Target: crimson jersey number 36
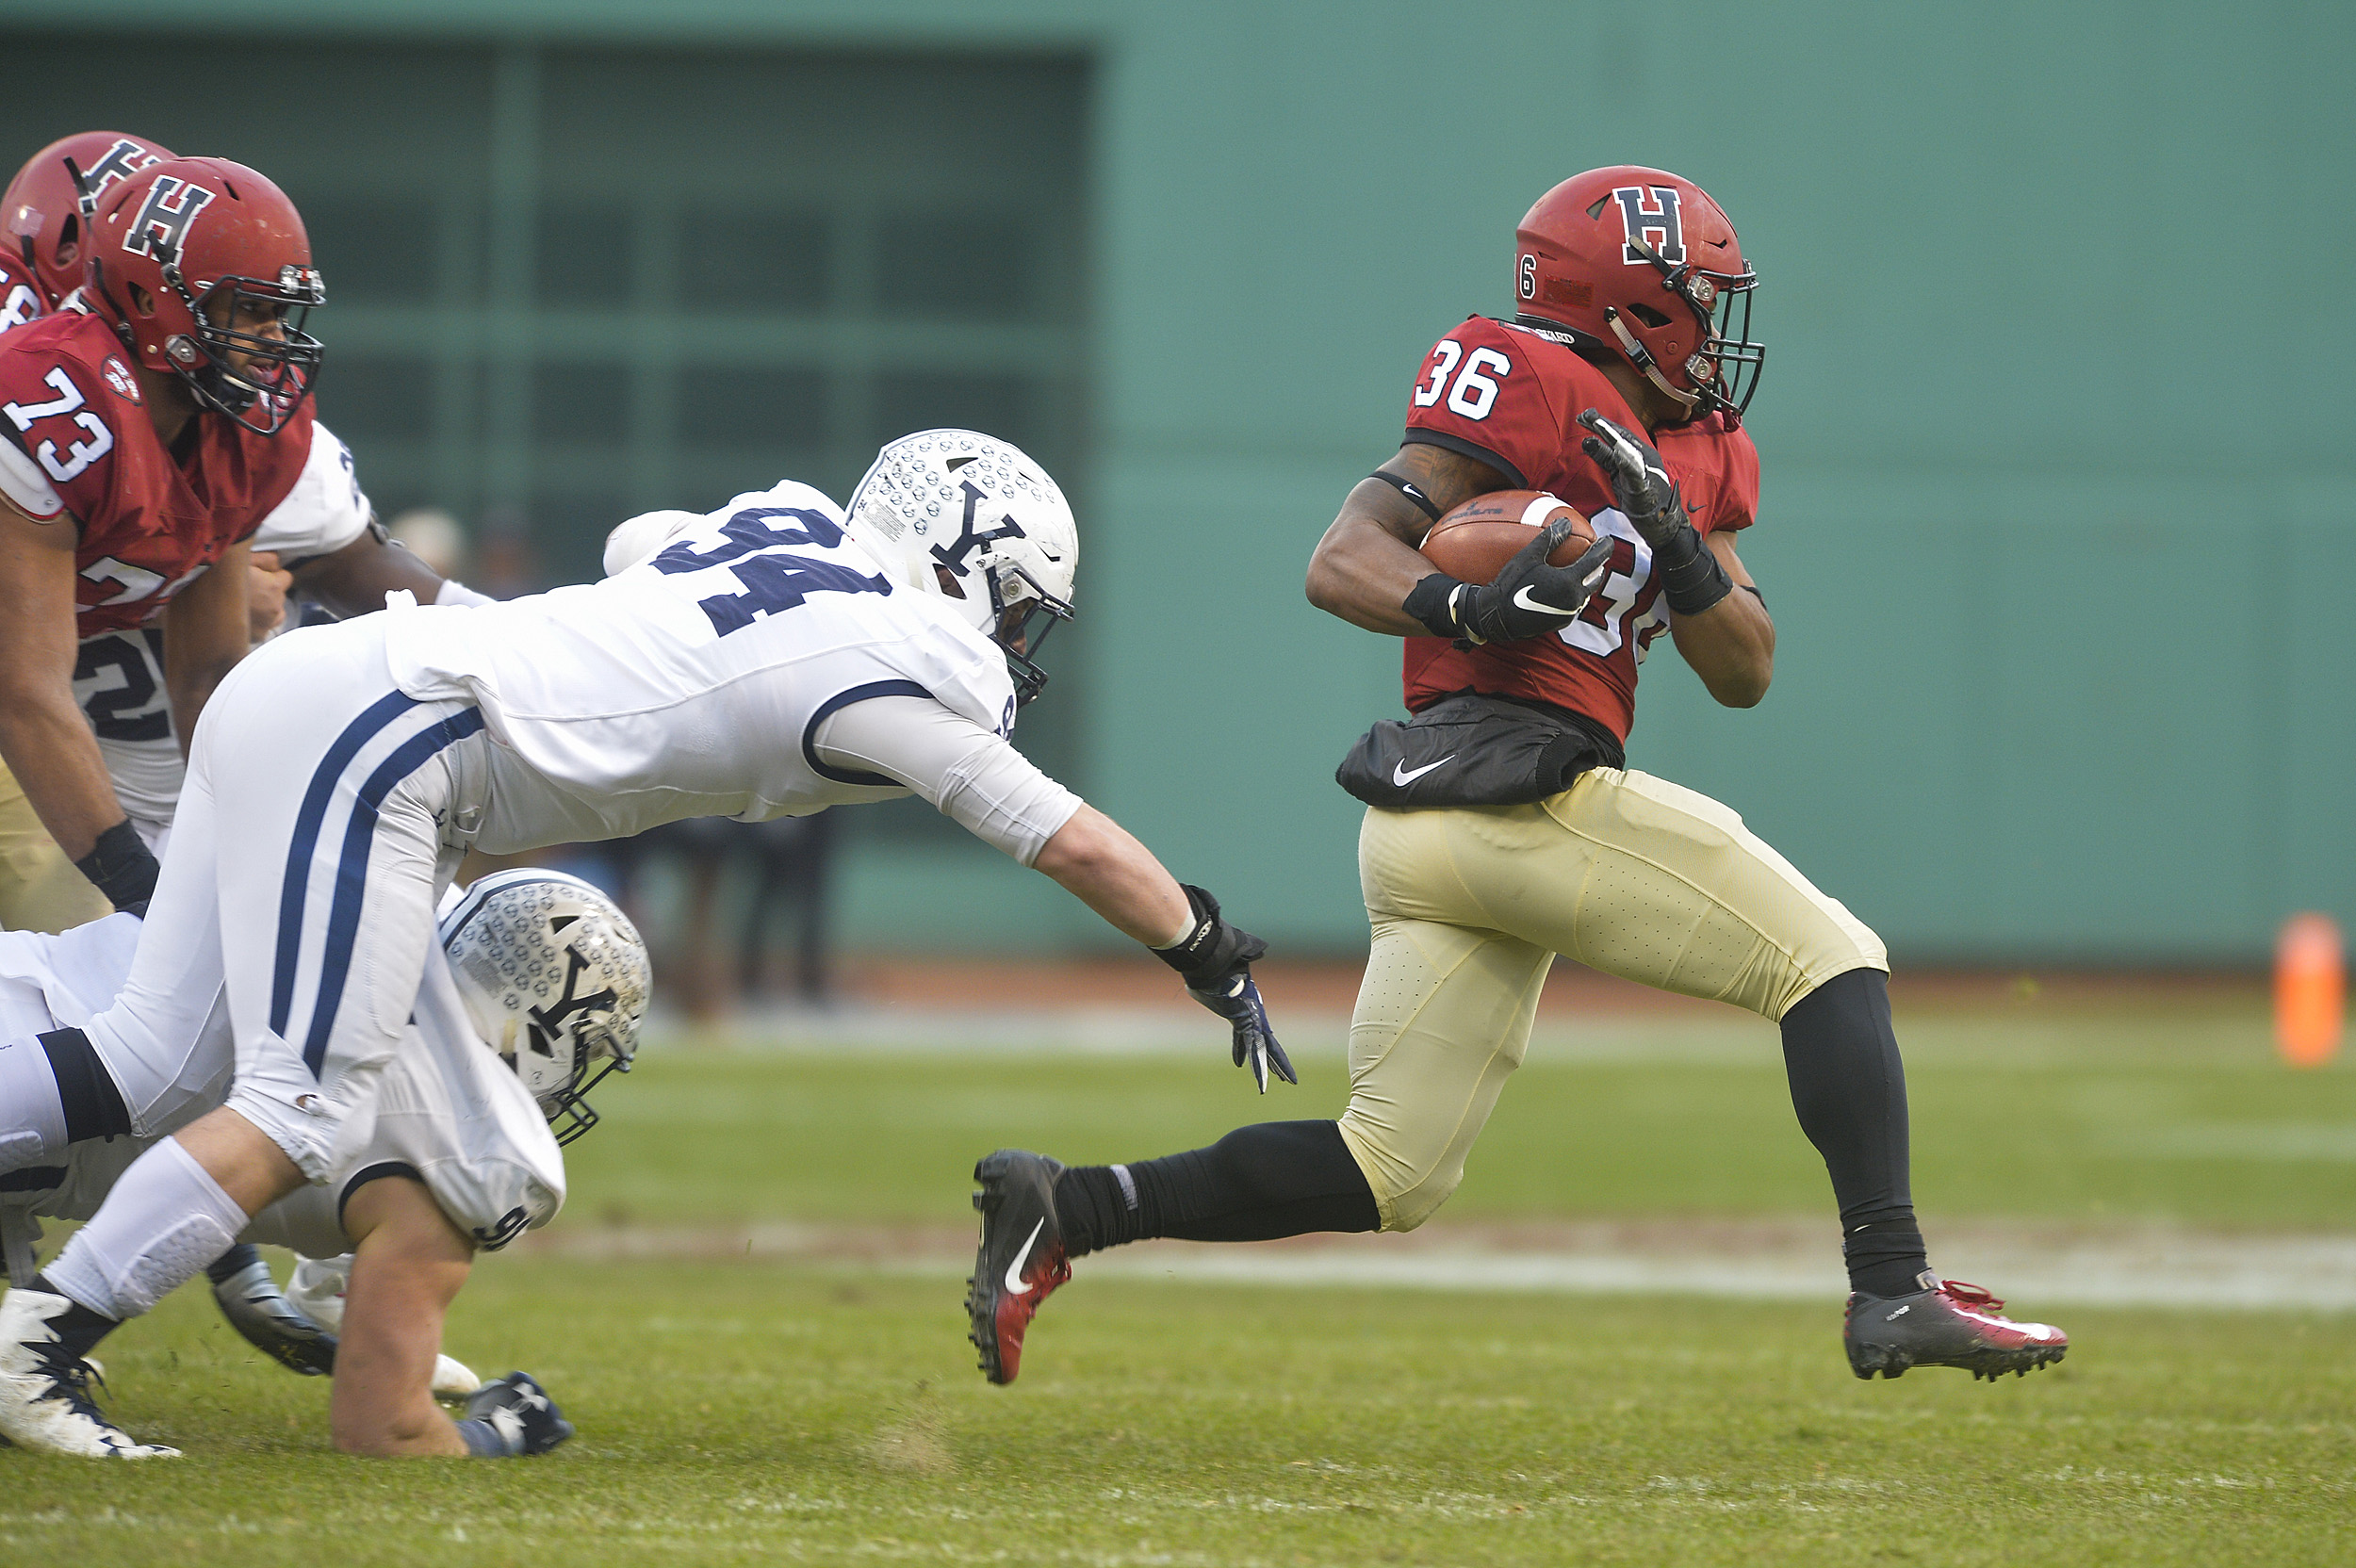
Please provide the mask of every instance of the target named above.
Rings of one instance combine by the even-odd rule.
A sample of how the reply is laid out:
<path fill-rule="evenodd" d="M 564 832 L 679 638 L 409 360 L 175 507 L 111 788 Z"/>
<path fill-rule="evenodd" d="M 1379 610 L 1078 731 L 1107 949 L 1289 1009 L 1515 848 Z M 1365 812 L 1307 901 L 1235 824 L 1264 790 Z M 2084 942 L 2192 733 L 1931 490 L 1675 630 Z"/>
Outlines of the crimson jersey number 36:
<path fill-rule="evenodd" d="M 1413 397 L 1415 407 L 1429 407 L 1440 402 L 1445 392 L 1447 408 L 1469 420 L 1478 421 L 1489 416 L 1499 392 L 1499 380 L 1511 372 L 1513 365 L 1506 355 L 1489 347 L 1475 348 L 1468 356 L 1455 339 L 1442 339 L 1433 350 L 1428 379 L 1418 385 Z"/>
<path fill-rule="evenodd" d="M 115 445 L 111 431 L 96 414 L 86 408 L 84 396 L 62 368 L 53 368 L 43 379 L 59 396 L 44 401 L 0 403 L 0 409 L 20 433 L 32 433 L 35 424 L 48 418 L 71 416 L 71 425 L 87 438 L 68 440 L 61 452 L 57 439 L 43 438 L 35 445 L 34 455 L 54 482 L 64 482 L 76 478 Z"/>

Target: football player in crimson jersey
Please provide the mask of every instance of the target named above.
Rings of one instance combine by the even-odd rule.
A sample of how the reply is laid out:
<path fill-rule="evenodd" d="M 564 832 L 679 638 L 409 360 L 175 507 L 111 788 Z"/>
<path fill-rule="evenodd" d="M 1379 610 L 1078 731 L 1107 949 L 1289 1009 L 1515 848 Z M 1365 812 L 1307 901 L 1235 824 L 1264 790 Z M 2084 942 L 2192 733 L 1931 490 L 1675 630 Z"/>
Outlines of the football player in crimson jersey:
<path fill-rule="evenodd" d="M 318 345 L 300 349 L 293 381 L 261 402 L 278 412 L 240 430 L 236 407 L 258 400 L 235 368 L 285 364 L 268 344 L 294 298 L 270 280 L 309 268 L 300 217 L 266 179 L 221 160 L 179 160 L 152 140 L 95 131 L 53 143 L 24 166 L 0 200 L 7 314 L 20 326 L 0 343 L 0 596 L 13 629 L 0 652 L 0 689 L 11 696 L 0 724 L 0 754 L 18 766 L 0 779 L 0 924 L 53 930 L 141 901 L 180 788 L 182 751 L 205 693 L 249 640 L 244 596 L 278 585 L 260 572 L 206 573 L 212 562 L 251 549 L 291 564 L 296 587 L 342 614 L 380 607 L 387 591 L 405 588 L 425 602 L 475 602 L 481 597 L 384 543 L 340 442 L 312 420 L 304 397 Z M 242 291 L 222 273 L 239 267 L 269 286 Z M 231 312 L 253 318 L 241 343 Z M 180 331 L 154 330 L 175 314 Z"/>
<path fill-rule="evenodd" d="M 1133 1165 L 1070 1168 L 1034 1152 L 1000 1150 L 976 1167 L 984 1233 L 968 1306 L 986 1375 L 1011 1381 L 1029 1320 L 1077 1255 L 1148 1235 L 1227 1241 L 1418 1226 L 1448 1198 L 1505 1079 L 1523 1058 L 1542 983 L 1557 954 L 1663 989 L 1736 1004 L 1780 1022 L 1795 1110 L 1833 1181 L 1852 1286 L 1844 1345 L 1859 1378 L 1943 1364 L 1991 1378 L 2061 1359 L 2061 1331 L 2001 1318 L 1992 1296 L 1931 1273 L 1911 1203 L 1903 1070 L 1890 1022 L 1883 944 L 1715 801 L 1626 766 L 1640 661 L 1663 628 L 1716 701 L 1741 709 L 1759 702 L 1771 679 L 1775 628 L 1735 545 L 1757 516 L 1758 455 L 1741 421 L 1765 354 L 1746 335 L 1754 278 L 1726 215 L 1699 187 L 1663 171 L 1618 166 L 1574 176 L 1539 199 L 1517 230 L 1514 318 L 1470 318 L 1432 347 L 1416 377 L 1399 453 L 1351 492 L 1312 557 L 1307 594 L 1321 610 L 1403 643 L 1407 724 L 1379 723 L 1344 763 L 1339 781 L 1367 803 L 1359 858 L 1374 941 L 1351 1032 L 1351 1101 L 1342 1119 L 1243 1127 L 1210 1148 Z M 1548 490 L 1591 519 L 1598 543 L 1571 566 L 1546 564 L 1569 521 L 1548 528 L 1485 586 L 1440 574 L 1415 547 L 1434 520 L 1479 494 Z"/>

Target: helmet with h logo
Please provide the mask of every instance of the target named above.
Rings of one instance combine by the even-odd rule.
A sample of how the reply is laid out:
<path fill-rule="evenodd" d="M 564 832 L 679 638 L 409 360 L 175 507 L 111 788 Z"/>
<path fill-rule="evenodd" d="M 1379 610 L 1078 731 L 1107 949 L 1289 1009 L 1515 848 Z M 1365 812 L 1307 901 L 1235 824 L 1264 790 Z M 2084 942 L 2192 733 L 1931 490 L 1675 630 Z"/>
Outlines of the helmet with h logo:
<path fill-rule="evenodd" d="M 1589 171 L 1562 182 L 1539 199 L 1517 228 L 1515 267 L 1516 319 L 1526 325 L 1566 332 L 1583 348 L 1598 348 L 1626 361 L 1694 418 L 1720 409 L 1738 419 L 1755 392 L 1765 347 L 1747 338 L 1751 295 L 1758 280 L 1742 256 L 1733 226 L 1714 201 L 1692 182 L 1663 171 L 1632 165 Z"/>
<path fill-rule="evenodd" d="M 323 302 L 324 293 L 301 217 L 278 187 L 251 169 L 223 159 L 195 156 L 154 163 L 100 192 L 86 245 L 90 271 L 85 299 L 144 367 L 177 373 L 202 403 L 267 436 L 281 430 L 309 394 L 323 356 L 320 343 L 300 330 L 309 309 Z"/>
<path fill-rule="evenodd" d="M 106 130 L 70 136 L 42 149 L 25 164 L 0 197 L 0 228 L 5 228 L 8 249 L 25 262 L 43 295 L 46 307 L 53 310 L 84 283 L 87 271 L 87 224 L 100 196 L 111 186 L 157 162 L 173 159 L 173 153 L 152 140 Z"/>

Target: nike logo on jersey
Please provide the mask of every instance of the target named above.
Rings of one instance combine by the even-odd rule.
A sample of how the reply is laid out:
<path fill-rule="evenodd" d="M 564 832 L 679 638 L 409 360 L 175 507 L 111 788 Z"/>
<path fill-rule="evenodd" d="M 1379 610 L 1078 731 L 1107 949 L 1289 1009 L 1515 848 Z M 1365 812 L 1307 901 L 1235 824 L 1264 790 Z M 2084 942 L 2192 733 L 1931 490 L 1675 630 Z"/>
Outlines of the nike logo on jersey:
<path fill-rule="evenodd" d="M 1402 787 L 1452 760 L 1453 753 L 1436 761 L 1409 771 L 1402 761 L 1395 764 L 1393 784 Z"/>
<path fill-rule="evenodd" d="M 1579 612 L 1578 608 L 1565 609 L 1544 604 L 1531 597 L 1531 590 L 1527 584 L 1516 591 L 1513 602 L 1520 608 L 1538 613 L 1573 616 Z"/>
<path fill-rule="evenodd" d="M 1044 1216 L 1034 1226 L 1032 1231 L 1005 1274 L 1005 1285 L 1009 1294 L 1020 1295 L 1030 1293 L 1032 1286 L 1022 1280 L 1022 1270 L 1044 1225 Z"/>

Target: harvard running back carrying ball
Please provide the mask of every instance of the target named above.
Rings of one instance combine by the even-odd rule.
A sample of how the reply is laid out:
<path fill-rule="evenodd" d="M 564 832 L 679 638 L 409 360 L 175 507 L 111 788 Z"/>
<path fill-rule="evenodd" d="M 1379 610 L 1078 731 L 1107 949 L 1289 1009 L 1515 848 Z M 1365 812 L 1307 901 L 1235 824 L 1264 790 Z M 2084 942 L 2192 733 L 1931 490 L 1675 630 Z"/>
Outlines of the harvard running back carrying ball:
<path fill-rule="evenodd" d="M 1568 520 L 1567 537 L 1543 558 L 1551 566 L 1570 566 L 1596 542 L 1586 518 L 1549 494 L 1514 489 L 1491 493 L 1464 503 L 1440 519 L 1424 538 L 1418 548 L 1438 569 L 1468 584 L 1489 586 L 1511 561 L 1535 541 L 1535 532 L 1560 518 Z"/>
<path fill-rule="evenodd" d="M 1758 455 L 1739 421 L 1765 351 L 1745 335 L 1754 277 L 1726 217 L 1698 186 L 1660 170 L 1620 166 L 1579 174 L 1542 196 L 1517 226 L 1511 320 L 1471 316 L 1434 344 L 1415 378 L 1400 450 L 1350 494 L 1310 561 L 1310 600 L 1364 629 L 1402 638 L 1405 721 L 1378 721 L 1339 767 L 1337 780 L 1366 805 L 1358 863 L 1373 939 L 1350 1034 L 1351 1101 L 1340 1119 L 1244 1126 L 1211 1147 L 1125 1166 L 1070 1168 L 1028 1151 L 1000 1150 L 975 1168 L 985 1222 L 970 1312 L 986 1375 L 1010 1381 L 1032 1314 L 1081 1254 L 1144 1236 L 1251 1241 L 1319 1231 L 1413 1230 L 1447 1201 L 1507 1078 L 1524 1058 L 1540 990 L 1557 954 L 1660 988 L 1749 1008 L 1780 1025 L 1795 1111 L 1828 1168 L 1852 1287 L 1843 1342 L 1857 1377 L 1952 1364 L 1989 1378 L 2058 1361 L 2069 1342 L 2057 1329 L 2003 1319 L 1991 1296 L 1931 1273 L 1910 1198 L 1904 1075 L 1890 1015 L 1880 939 L 1713 800 L 1627 766 L 1639 663 L 1661 631 L 1719 703 L 1747 709 L 1763 698 L 1772 674 L 1775 627 L 1734 545 L 1758 515 Z M 1547 564 L 1572 525 L 1560 514 L 1482 586 L 1493 560 L 1415 547 L 1454 507 L 1508 489 L 1590 518 L 1598 545 L 1567 567 Z"/>

